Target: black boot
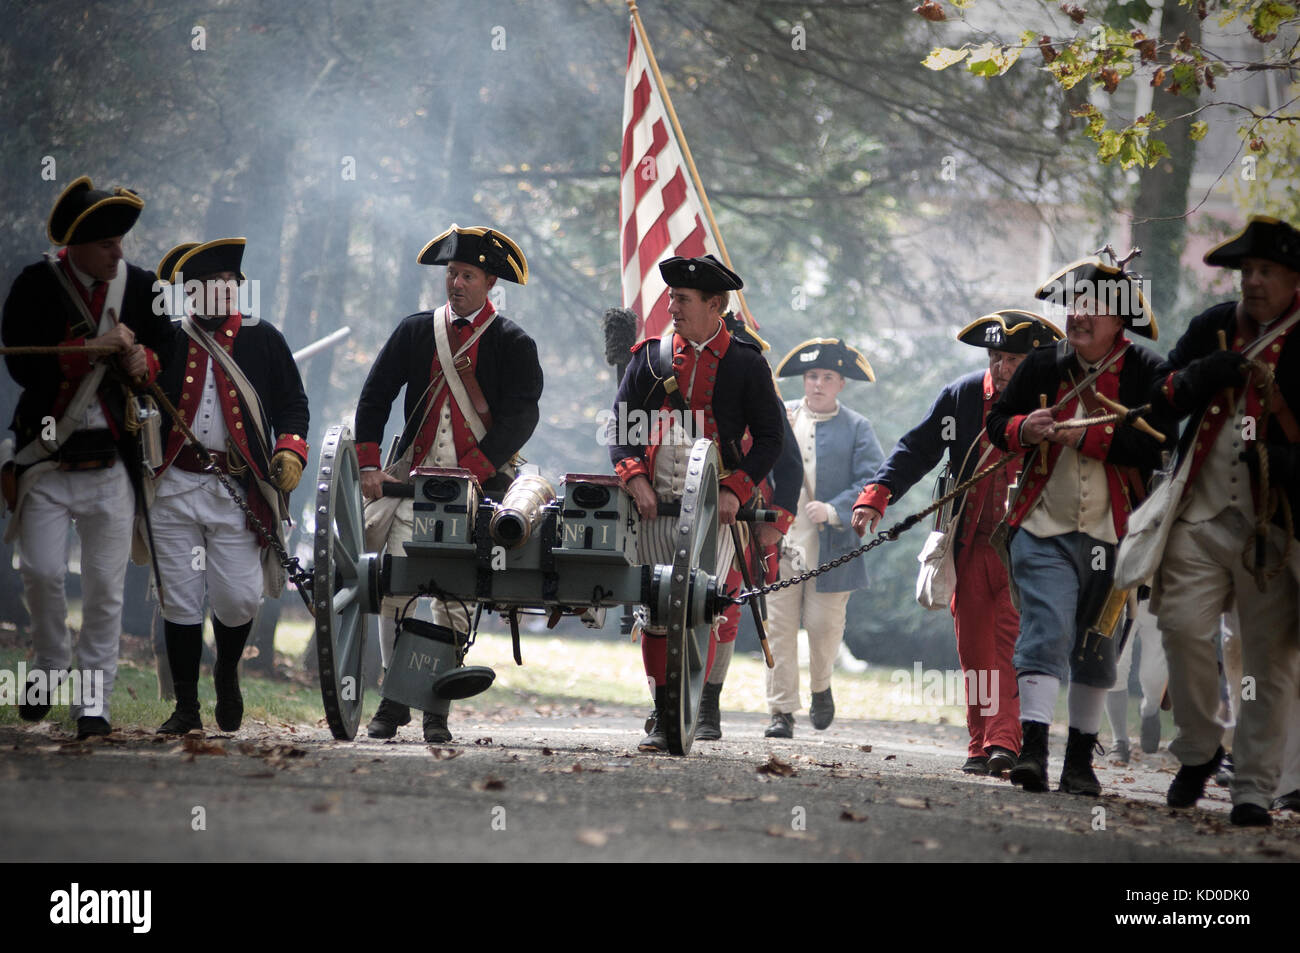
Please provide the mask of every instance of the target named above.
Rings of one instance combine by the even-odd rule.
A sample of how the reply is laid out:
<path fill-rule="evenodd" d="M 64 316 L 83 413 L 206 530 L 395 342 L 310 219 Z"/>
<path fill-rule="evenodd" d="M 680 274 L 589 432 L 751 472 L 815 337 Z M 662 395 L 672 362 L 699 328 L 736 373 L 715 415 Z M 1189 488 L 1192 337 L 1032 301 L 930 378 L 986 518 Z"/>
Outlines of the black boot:
<path fill-rule="evenodd" d="M 173 685 L 176 698 L 176 707 L 173 713 L 156 732 L 162 734 L 183 735 L 192 730 L 203 730 L 197 694 L 198 690 L 197 681 L 185 682 L 174 679 Z"/>
<path fill-rule="evenodd" d="M 668 695 L 666 686 L 655 686 L 655 711 L 653 717 L 654 724 L 648 727 L 646 736 L 638 743 L 638 751 L 652 753 L 666 753 L 668 749 L 668 741 L 666 729 L 666 725 L 671 714 L 668 708 Z"/>
<path fill-rule="evenodd" d="M 202 624 L 180 624 L 164 621 L 164 635 L 168 664 L 172 678 L 176 701 L 176 708 L 172 715 L 157 731 L 163 734 L 184 734 L 191 730 L 202 729 L 197 692 L 200 659 L 202 650 Z"/>
<path fill-rule="evenodd" d="M 386 739 L 393 738 L 400 727 L 410 723 L 411 715 L 409 707 L 384 697 L 367 728 L 368 737 L 379 739 Z"/>
<path fill-rule="evenodd" d="M 1192 807 L 1203 794 L 1208 779 L 1216 773 L 1224 756 L 1224 749 L 1220 746 L 1210 760 L 1200 765 L 1182 765 L 1170 786 L 1167 793 L 1167 805 L 1178 808 Z"/>
<path fill-rule="evenodd" d="M 448 726 L 448 712 L 424 712 L 422 722 L 423 736 L 426 743 L 446 743 L 452 741 L 452 735 Z"/>
<path fill-rule="evenodd" d="M 720 693 L 722 689 L 722 684 L 706 683 L 703 687 L 696 725 L 695 740 L 719 740 L 722 736 L 720 725 Z"/>
<path fill-rule="evenodd" d="M 218 726 L 222 731 L 231 732 L 238 730 L 242 722 L 243 702 L 238 680 L 238 665 L 253 623 L 252 620 L 240 626 L 228 627 L 213 616 L 213 625 L 217 651 L 217 657 L 214 667 L 214 682 L 216 693 L 215 713 Z"/>
<path fill-rule="evenodd" d="M 1058 790 L 1065 793 L 1090 796 L 1100 796 L 1101 787 L 1092 765 L 1094 749 L 1099 747 L 1097 734 L 1083 734 L 1071 726 L 1068 736 L 1066 753 Z"/>
<path fill-rule="evenodd" d="M 1048 725 L 1040 722 L 1022 721 L 1022 743 L 1020 752 L 1015 765 L 1010 771 L 1009 778 L 1012 783 L 1022 786 L 1025 791 L 1034 792 L 1043 792 L 1048 790 L 1047 774 L 1048 752 Z"/>

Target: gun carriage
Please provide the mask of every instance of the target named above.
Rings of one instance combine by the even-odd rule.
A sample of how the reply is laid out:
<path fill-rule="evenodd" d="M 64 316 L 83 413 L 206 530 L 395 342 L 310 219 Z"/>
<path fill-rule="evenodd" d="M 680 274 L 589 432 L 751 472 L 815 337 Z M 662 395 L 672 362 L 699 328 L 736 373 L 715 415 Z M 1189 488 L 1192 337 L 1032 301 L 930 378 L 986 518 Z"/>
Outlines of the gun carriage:
<path fill-rule="evenodd" d="M 664 626 L 668 634 L 669 748 L 675 754 L 687 754 L 693 741 L 713 622 L 733 601 L 721 586 L 717 562 L 719 456 L 715 445 L 705 438 L 694 442 L 680 508 L 674 507 L 676 545 L 672 565 L 642 565 L 636 562 L 641 518 L 630 495 L 613 475 L 566 474 L 556 490 L 539 476 L 519 477 L 499 503 L 484 496 L 473 475 L 461 469 L 415 469 L 412 484 L 386 484 L 385 493 L 413 496 L 414 532 L 403 553 L 365 551 L 359 467 L 351 429 L 336 425 L 323 442 L 316 488 L 311 581 L 323 703 L 333 736 L 350 741 L 358 730 L 364 692 L 362 663 L 370 616 L 378 614 L 385 597 L 433 597 L 475 608 L 466 633 L 400 617 L 398 640 L 382 691 L 386 696 L 425 711 L 440 700 L 468 697 L 489 687 L 492 670 L 463 663 L 484 613 L 500 613 L 509 623 L 519 663 L 518 619 L 521 614 L 546 614 L 551 624 L 570 614 L 592 628 L 602 627 L 606 609 L 625 604 L 645 604 L 651 625 Z M 750 519 L 771 518 L 759 510 Z"/>

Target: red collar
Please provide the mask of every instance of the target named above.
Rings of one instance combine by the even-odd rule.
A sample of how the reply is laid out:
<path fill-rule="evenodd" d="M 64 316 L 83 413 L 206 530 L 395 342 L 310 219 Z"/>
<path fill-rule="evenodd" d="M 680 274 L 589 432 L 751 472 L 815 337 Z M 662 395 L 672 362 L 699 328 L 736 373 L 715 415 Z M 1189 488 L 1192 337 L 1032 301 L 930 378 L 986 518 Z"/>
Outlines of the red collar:
<path fill-rule="evenodd" d="M 991 371 L 986 370 L 984 375 L 983 384 L 983 396 L 986 401 L 991 400 L 995 395 L 995 393 Z"/>
<path fill-rule="evenodd" d="M 489 298 L 470 321 L 469 328 L 478 329 L 490 319 L 495 313 L 494 306 Z M 454 327 L 456 321 L 463 318 L 454 312 L 449 302 L 446 303 L 447 314 L 451 316 L 451 321 Z"/>
<path fill-rule="evenodd" d="M 706 342 L 701 350 L 710 350 L 719 361 L 729 348 L 731 341 L 731 335 L 723 322 L 719 321 L 719 326 L 713 337 Z M 682 353 L 689 349 L 694 352 L 694 343 L 689 341 L 674 331 L 674 354 Z"/>

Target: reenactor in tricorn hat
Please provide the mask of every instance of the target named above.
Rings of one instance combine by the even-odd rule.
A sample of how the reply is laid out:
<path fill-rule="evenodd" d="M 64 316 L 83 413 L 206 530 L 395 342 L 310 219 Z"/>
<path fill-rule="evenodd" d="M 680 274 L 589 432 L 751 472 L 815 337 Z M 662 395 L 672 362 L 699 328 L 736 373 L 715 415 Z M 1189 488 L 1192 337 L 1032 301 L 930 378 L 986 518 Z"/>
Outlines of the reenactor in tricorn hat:
<path fill-rule="evenodd" d="M 518 245 L 496 229 L 453 226 L 428 243 L 417 257 L 421 264 L 446 266 L 447 303 L 431 312 L 418 312 L 403 319 L 382 349 L 362 388 L 355 419 L 363 495 L 367 501 L 367 550 L 378 551 L 385 546 L 397 554 L 412 536 L 413 501 L 380 498 L 384 482 L 410 482 L 410 471 L 418 466 L 461 468 L 471 471 L 487 494 L 499 499 L 513 479 L 512 460 L 536 428 L 543 378 L 534 340 L 512 321 L 497 311 L 488 295 L 499 279 L 523 285 L 528 279 L 528 264 Z M 380 444 L 393 400 L 405 385 L 405 424 L 395 450 L 396 459 L 381 469 Z M 368 727 L 370 737 L 389 738 L 410 720 L 409 708 L 385 698 Z M 393 616 L 408 600 L 386 600 L 380 626 L 382 662 L 387 669 L 396 636 Z M 424 713 L 423 732 L 426 742 L 450 741 L 446 709 Z M 467 632 L 468 619 L 459 607 L 451 614 L 441 600 L 434 600 L 435 622 Z"/>
<path fill-rule="evenodd" d="M 1031 351 L 988 413 L 986 429 L 996 447 L 1027 456 L 1004 524 L 1012 530 L 1009 557 L 1013 592 L 1019 596 L 1020 626 L 1015 652 L 1022 735 L 1021 749 L 1009 779 L 1029 791 L 1045 791 L 1048 784 L 1048 737 L 1062 680 L 1069 678 L 1069 734 L 1060 784 L 1062 792 L 1096 796 L 1101 788 L 1091 765 L 1106 697 L 1116 678 L 1115 644 L 1112 638 L 1085 639 L 1110 597 L 1116 547 L 1162 456 L 1157 434 L 1173 433 L 1165 416 L 1152 412 L 1149 424 L 1130 425 L 1118 420 L 1087 426 L 1076 419 L 1106 413 L 1117 404 L 1127 409 L 1145 405 L 1161 359 L 1153 352 L 1128 340 L 1125 328 L 1155 340 L 1158 328 L 1136 278 L 1117 267 L 1085 260 L 1066 267 L 1038 290 L 1037 297 L 1062 304 L 1067 311 L 1065 344 Z"/>
<path fill-rule="evenodd" d="M 658 265 L 670 293 L 669 312 L 673 319 L 673 333 L 637 343 L 617 394 L 612 425 L 629 443 L 610 442 L 610 454 L 615 470 L 634 499 L 641 516 L 640 561 L 648 564 L 673 562 L 672 532 L 677 519 L 657 516 L 659 503 L 681 499 L 692 441 L 704 435 L 716 441 L 726 475 L 720 482 L 718 505 L 720 522 L 732 524 L 741 505 L 749 500 L 778 457 L 782 443 L 781 405 L 759 346 L 728 331 L 723 322 L 730 291 L 743 288 L 741 277 L 711 255 L 697 258 L 671 257 Z M 647 679 L 653 684 L 656 714 L 638 749 L 651 752 L 667 751 L 666 631 L 643 629 L 642 648 Z M 663 426 L 642 441 L 635 427 L 617 426 L 633 412 L 659 413 Z M 717 562 L 720 576 L 732 560 L 734 547 L 727 529 L 719 535 Z M 711 640 L 707 666 L 710 672 L 720 653 L 729 658 L 733 643 L 720 644 Z M 746 429 L 753 439 L 748 451 L 740 449 Z M 703 420 L 703 433 L 693 432 L 696 414 Z"/>
<path fill-rule="evenodd" d="M 1205 263 L 1241 271 L 1241 298 L 1212 307 L 1194 318 L 1161 367 L 1152 401 L 1190 419 L 1179 445 L 1179 461 L 1191 456 L 1186 486 L 1157 572 L 1152 600 L 1168 657 L 1170 698 L 1178 734 L 1169 747 L 1183 765 L 1166 795 L 1171 807 L 1193 806 L 1223 757 L 1215 642 L 1220 613 L 1236 602 L 1245 674 L 1255 680 L 1255 696 L 1243 704 L 1233 743 L 1232 824 L 1267 825 L 1287 732 L 1288 709 L 1295 704 L 1300 624 L 1300 552 L 1294 515 L 1300 512 L 1300 334 L 1300 232 L 1279 219 L 1257 216 L 1240 232 L 1206 252 Z"/>
<path fill-rule="evenodd" d="M 237 296 L 245 238 L 226 238 L 203 243 L 187 242 L 169 251 L 158 267 L 159 279 L 194 291 L 176 325 L 160 384 L 180 416 L 267 529 L 284 544 L 289 494 L 296 487 L 307 459 L 308 402 L 295 361 L 281 332 L 255 315 L 240 314 Z M 155 556 L 162 582 L 164 633 L 176 700 L 175 710 L 158 732 L 179 735 L 202 727 L 197 695 L 205 592 L 210 607 L 217 654 L 214 670 L 216 722 L 223 732 L 240 728 L 244 706 L 238 683 L 238 665 L 262 596 L 278 597 L 284 586 L 284 572 L 269 544 L 258 536 L 242 511 L 205 466 L 206 456 L 190 443 L 177 425 L 164 437 L 162 461 L 154 486 L 153 527 Z"/>
<path fill-rule="evenodd" d="M 73 704 L 79 738 L 111 731 L 108 702 L 116 675 L 125 571 L 130 551 L 141 460 L 138 440 L 125 424 L 130 378 L 154 379 L 160 367 L 156 353 L 168 337 L 168 321 L 153 310 L 154 274 L 123 261 L 122 239 L 135 223 L 145 202 L 128 189 L 99 190 L 84 176 L 68 186 L 58 198 L 48 220 L 48 237 L 61 250 L 24 270 L 14 282 L 3 310 L 3 339 L 6 347 L 65 347 L 60 354 L 7 354 L 7 368 L 23 390 L 12 422 L 15 442 L 3 464 L 6 502 L 13 511 L 4 538 L 17 541 L 35 652 L 33 671 L 68 671 L 72 658 L 64 585 L 68 564 L 67 532 L 71 523 L 80 535 L 83 618 L 77 652 L 81 671 L 102 672 L 104 697 L 92 705 Z M 33 690 L 19 709 L 24 720 L 40 720 L 50 709 L 49 698 Z"/>
<path fill-rule="evenodd" d="M 951 512 L 960 514 L 953 543 L 956 583 L 950 606 L 954 618 L 958 656 L 964 672 L 977 672 L 976 685 L 967 684 L 968 757 L 961 770 L 971 774 L 1001 774 L 1011 768 L 1019 752 L 1021 735 L 1012 655 L 1019 628 L 1019 617 L 1011 599 L 1006 571 L 989 538 L 1004 515 L 1007 489 L 1019 473 L 1020 459 L 1015 458 L 953 503 Z M 861 536 L 868 527 L 874 532 L 888 504 L 899 499 L 947 454 L 947 471 L 955 484 L 967 480 L 992 453 L 985 425 L 989 411 L 1028 354 L 1036 348 L 1049 348 L 1063 335 L 1050 321 L 1028 311 L 1005 309 L 978 318 L 957 332 L 957 340 L 988 351 L 988 368 L 963 375 L 942 390 L 921 423 L 904 435 L 862 492 L 854 505 L 853 526 Z"/>
<path fill-rule="evenodd" d="M 863 354 L 835 338 L 814 338 L 795 346 L 778 365 L 777 376 L 801 378 L 804 397 L 785 401 L 785 411 L 801 457 L 803 475 L 793 523 L 784 542 L 779 574 L 787 579 L 854 550 L 857 541 L 850 529 L 852 503 L 861 487 L 879 467 L 884 455 L 869 420 L 838 401 L 847 379 L 872 382 L 876 376 Z M 835 712 L 830 678 L 843 636 L 847 604 L 853 591 L 869 585 L 864 562 L 857 560 L 819 576 L 815 583 L 803 583 L 775 592 L 768 599 L 769 643 L 775 666 L 766 672 L 766 693 L 771 720 L 766 737 L 793 738 L 794 712 L 800 709 L 797 632 L 808 629 L 811 700 L 810 717 L 814 729 L 822 730 L 830 726 Z"/>

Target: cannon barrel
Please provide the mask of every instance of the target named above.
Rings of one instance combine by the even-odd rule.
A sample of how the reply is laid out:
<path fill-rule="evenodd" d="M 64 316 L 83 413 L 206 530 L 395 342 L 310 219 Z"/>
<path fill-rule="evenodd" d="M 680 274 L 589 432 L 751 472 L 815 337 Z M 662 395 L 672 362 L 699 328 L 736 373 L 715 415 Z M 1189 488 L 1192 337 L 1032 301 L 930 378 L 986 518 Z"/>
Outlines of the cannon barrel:
<path fill-rule="evenodd" d="M 489 533 L 495 542 L 509 549 L 514 549 L 524 545 L 542 520 L 545 507 L 556 500 L 556 493 L 550 483 L 541 476 L 531 474 L 516 479 L 507 491 L 489 524 Z"/>

